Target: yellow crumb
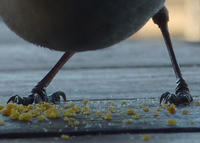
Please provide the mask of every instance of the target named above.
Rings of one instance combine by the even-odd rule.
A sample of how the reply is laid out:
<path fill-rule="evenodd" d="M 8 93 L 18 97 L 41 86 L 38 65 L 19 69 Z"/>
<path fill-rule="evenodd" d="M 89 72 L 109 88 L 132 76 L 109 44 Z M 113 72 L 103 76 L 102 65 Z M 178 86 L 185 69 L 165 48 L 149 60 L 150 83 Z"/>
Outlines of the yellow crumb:
<path fill-rule="evenodd" d="M 74 126 L 75 122 L 75 119 L 73 118 L 68 118 L 68 125 L 70 126 Z"/>
<path fill-rule="evenodd" d="M 123 101 L 122 100 L 121 105 L 127 105 L 127 101 Z"/>
<path fill-rule="evenodd" d="M 176 113 L 176 108 L 174 104 L 172 104 L 167 108 L 169 112 L 169 113 L 174 114 Z"/>
<path fill-rule="evenodd" d="M 200 106 L 200 101 L 198 101 L 197 103 L 196 101 L 196 106 Z"/>
<path fill-rule="evenodd" d="M 185 115 L 189 114 L 189 110 L 183 110 L 182 114 L 186 114 Z"/>
<path fill-rule="evenodd" d="M 101 117 L 102 113 L 100 112 L 96 112 L 96 117 Z"/>
<path fill-rule="evenodd" d="M 154 112 L 154 116 L 158 116 L 160 114 L 158 112 Z"/>
<path fill-rule="evenodd" d="M 5 107 L 3 105 L 0 105 L 0 110 L 1 110 Z"/>
<path fill-rule="evenodd" d="M 42 121 L 46 119 L 45 116 L 41 115 L 37 116 L 38 121 L 42 122 Z"/>
<path fill-rule="evenodd" d="M 109 112 L 113 113 L 115 110 L 115 108 L 113 107 L 109 107 Z"/>
<path fill-rule="evenodd" d="M 144 108 L 144 110 L 143 108 L 144 112 L 149 112 L 150 111 L 149 108 Z"/>
<path fill-rule="evenodd" d="M 162 111 L 162 109 L 163 108 L 159 107 L 158 106 L 157 111 Z"/>
<path fill-rule="evenodd" d="M 162 108 L 167 109 L 168 108 L 168 104 L 164 104 L 162 107 Z"/>
<path fill-rule="evenodd" d="M 134 109 L 128 109 L 127 112 L 128 115 L 135 115 L 136 113 Z"/>
<path fill-rule="evenodd" d="M 89 100 L 83 100 L 83 104 L 86 106 L 89 102 Z"/>
<path fill-rule="evenodd" d="M 113 101 L 108 101 L 107 104 L 115 105 L 115 102 Z"/>
<path fill-rule="evenodd" d="M 0 126 L 1 126 L 5 125 L 5 121 L 4 120 L 0 120 Z"/>
<path fill-rule="evenodd" d="M 123 114 L 123 110 L 119 110 L 119 113 L 122 114 Z"/>
<path fill-rule="evenodd" d="M 32 119 L 32 114 L 28 112 L 26 113 L 24 113 L 20 114 L 19 119 L 21 121 L 31 121 Z"/>
<path fill-rule="evenodd" d="M 61 137 L 63 139 L 68 140 L 70 137 L 68 135 L 62 134 Z"/>
<path fill-rule="evenodd" d="M 21 114 L 17 111 L 19 110 L 12 109 L 10 115 L 8 116 L 12 119 L 18 119 L 20 115 Z"/>
<path fill-rule="evenodd" d="M 139 115 L 135 115 L 135 119 L 139 119 L 141 117 Z"/>
<path fill-rule="evenodd" d="M 149 135 L 145 135 L 142 137 L 144 141 L 149 141 L 151 138 L 151 136 Z"/>
<path fill-rule="evenodd" d="M 85 107 L 83 110 L 83 114 L 86 115 L 90 115 L 91 114 L 90 109 L 89 107 Z"/>
<path fill-rule="evenodd" d="M 129 124 L 133 123 L 133 119 L 125 119 L 121 122 Z"/>
<path fill-rule="evenodd" d="M 60 116 L 60 114 L 58 110 L 54 107 L 51 108 L 46 111 L 45 112 L 45 117 L 52 119 L 59 118 Z"/>
<path fill-rule="evenodd" d="M 5 116 L 9 116 L 11 112 L 11 110 L 9 110 L 6 108 L 5 108 L 1 110 L 1 114 Z"/>
<path fill-rule="evenodd" d="M 194 121 L 190 121 L 190 124 L 193 125 L 196 123 Z"/>
<path fill-rule="evenodd" d="M 177 124 L 175 120 L 174 119 L 170 119 L 169 121 L 168 119 L 168 125 L 169 125 L 173 126 Z"/>

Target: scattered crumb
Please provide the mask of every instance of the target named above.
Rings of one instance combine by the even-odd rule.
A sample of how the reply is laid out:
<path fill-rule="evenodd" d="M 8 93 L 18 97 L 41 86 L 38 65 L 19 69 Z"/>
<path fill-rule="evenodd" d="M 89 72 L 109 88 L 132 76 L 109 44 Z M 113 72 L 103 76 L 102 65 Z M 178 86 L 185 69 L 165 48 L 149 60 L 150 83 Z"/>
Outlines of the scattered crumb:
<path fill-rule="evenodd" d="M 160 114 L 158 112 L 154 112 L 154 116 L 158 116 Z"/>
<path fill-rule="evenodd" d="M 42 121 L 46 119 L 45 116 L 41 115 L 37 116 L 38 121 L 42 122 Z"/>
<path fill-rule="evenodd" d="M 169 125 L 173 126 L 177 124 L 175 120 L 174 119 L 170 119 L 169 121 L 168 119 L 168 125 Z"/>
<path fill-rule="evenodd" d="M 149 135 L 145 135 L 142 137 L 144 141 L 149 141 L 151 138 L 151 136 Z"/>
<path fill-rule="evenodd" d="M 1 110 L 5 107 L 3 105 L 0 105 L 0 110 Z"/>
<path fill-rule="evenodd" d="M 128 109 L 127 112 L 128 115 L 135 115 L 136 113 L 134 109 Z"/>
<path fill-rule="evenodd" d="M 89 100 L 83 100 L 83 104 L 86 106 L 89 102 Z"/>
<path fill-rule="evenodd" d="M 0 120 L 0 126 L 1 126 L 5 125 L 5 121 L 4 120 Z"/>
<path fill-rule="evenodd" d="M 184 110 L 183 109 L 182 114 L 186 115 L 189 114 L 189 110 Z"/>
<path fill-rule="evenodd" d="M 144 108 L 144 110 L 143 108 L 144 112 L 149 112 L 150 111 L 149 108 Z"/>
<path fill-rule="evenodd" d="M 190 124 L 193 125 L 196 123 L 194 121 L 190 121 Z"/>
<path fill-rule="evenodd" d="M 139 119 L 141 117 L 139 115 L 135 115 L 135 119 Z"/>
<path fill-rule="evenodd" d="M 27 112 L 28 113 L 24 113 L 20 114 L 19 119 L 21 121 L 31 121 L 33 117 L 31 113 Z"/>
<path fill-rule="evenodd" d="M 176 108 L 174 104 L 172 104 L 167 108 L 169 112 L 169 113 L 174 114 L 176 113 Z"/>
<path fill-rule="evenodd" d="M 115 110 L 115 108 L 113 107 L 109 107 L 109 112 L 113 113 Z"/>
<path fill-rule="evenodd" d="M 115 105 L 115 102 L 113 101 L 108 101 L 107 104 Z"/>
<path fill-rule="evenodd" d="M 196 106 L 200 106 L 200 101 L 198 101 L 197 103 L 196 101 Z"/>
<path fill-rule="evenodd" d="M 157 111 L 162 111 L 162 109 L 163 108 L 159 107 L 158 106 Z"/>
<path fill-rule="evenodd" d="M 167 109 L 168 108 L 168 104 L 164 104 L 162 107 L 162 108 Z"/>
<path fill-rule="evenodd" d="M 68 135 L 62 134 L 60 137 L 65 140 L 68 140 L 70 137 Z"/>
<path fill-rule="evenodd" d="M 127 101 L 123 101 L 122 100 L 121 105 L 127 105 Z"/>
<path fill-rule="evenodd" d="M 125 119 L 121 122 L 129 124 L 133 123 L 133 119 Z"/>

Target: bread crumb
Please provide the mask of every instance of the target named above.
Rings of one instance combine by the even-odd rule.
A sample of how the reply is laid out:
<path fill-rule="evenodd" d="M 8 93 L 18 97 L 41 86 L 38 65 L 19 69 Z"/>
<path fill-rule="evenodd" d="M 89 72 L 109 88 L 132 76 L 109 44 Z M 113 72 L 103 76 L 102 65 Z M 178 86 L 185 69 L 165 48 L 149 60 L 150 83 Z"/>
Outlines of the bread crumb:
<path fill-rule="evenodd" d="M 134 109 L 128 109 L 127 112 L 128 115 L 135 115 L 136 113 Z"/>
<path fill-rule="evenodd" d="M 143 108 L 144 112 L 149 112 L 150 111 L 149 108 L 144 108 L 144 110 Z"/>
<path fill-rule="evenodd" d="M 172 104 L 167 108 L 169 112 L 169 113 L 174 114 L 176 113 L 176 108 L 174 104 Z"/>
<path fill-rule="evenodd" d="M 189 110 L 183 110 L 182 114 L 186 115 L 189 114 Z"/>
<path fill-rule="evenodd" d="M 67 140 L 70 138 L 68 135 L 62 134 L 61 137 L 62 139 Z"/>
<path fill-rule="evenodd" d="M 5 121 L 4 120 L 0 120 L 0 126 L 1 126 L 5 125 Z"/>
<path fill-rule="evenodd" d="M 151 136 L 149 135 L 145 135 L 142 137 L 144 141 L 149 141 L 151 138 Z"/>
<path fill-rule="evenodd" d="M 173 126 L 177 124 L 175 120 L 174 119 L 170 119 L 169 121 L 168 119 L 168 125 L 169 125 Z"/>

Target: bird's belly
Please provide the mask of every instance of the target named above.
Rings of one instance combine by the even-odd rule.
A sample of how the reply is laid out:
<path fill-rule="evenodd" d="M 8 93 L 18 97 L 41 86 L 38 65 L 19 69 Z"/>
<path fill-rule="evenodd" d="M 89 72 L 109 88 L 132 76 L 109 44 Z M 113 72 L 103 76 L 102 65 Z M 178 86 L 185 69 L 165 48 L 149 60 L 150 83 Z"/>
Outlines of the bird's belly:
<path fill-rule="evenodd" d="M 98 49 L 107 47 L 119 42 L 124 39 L 125 39 L 136 32 L 160 9 L 164 6 L 165 0 L 57 0 L 59 1 L 51 0 L 0 0 L 0 14 L 5 22 L 13 31 L 26 40 L 38 45 L 40 45 L 52 49 L 63 51 L 82 51 Z"/>

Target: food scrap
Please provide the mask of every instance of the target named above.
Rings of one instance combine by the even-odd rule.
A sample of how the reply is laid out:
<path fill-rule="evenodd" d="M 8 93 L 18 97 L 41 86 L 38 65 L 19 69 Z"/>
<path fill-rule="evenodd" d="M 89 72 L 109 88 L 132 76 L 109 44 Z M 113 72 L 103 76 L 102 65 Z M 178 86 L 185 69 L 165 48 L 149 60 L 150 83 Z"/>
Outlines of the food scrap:
<path fill-rule="evenodd" d="M 142 137 L 144 141 L 149 141 L 151 138 L 151 136 L 149 135 L 145 135 Z"/>

